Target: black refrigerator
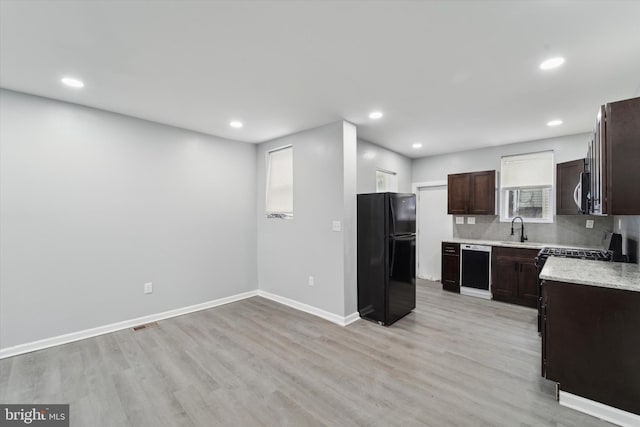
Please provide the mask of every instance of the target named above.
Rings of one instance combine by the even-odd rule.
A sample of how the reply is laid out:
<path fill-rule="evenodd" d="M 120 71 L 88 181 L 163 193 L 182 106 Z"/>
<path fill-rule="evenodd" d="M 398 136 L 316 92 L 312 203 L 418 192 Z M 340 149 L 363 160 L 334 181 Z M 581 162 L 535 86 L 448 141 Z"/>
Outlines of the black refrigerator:
<path fill-rule="evenodd" d="M 416 198 L 414 194 L 385 193 L 357 194 L 357 266 L 358 310 L 361 317 L 388 326 L 412 311 L 415 307 L 416 301 L 415 275 L 416 231 Z"/>

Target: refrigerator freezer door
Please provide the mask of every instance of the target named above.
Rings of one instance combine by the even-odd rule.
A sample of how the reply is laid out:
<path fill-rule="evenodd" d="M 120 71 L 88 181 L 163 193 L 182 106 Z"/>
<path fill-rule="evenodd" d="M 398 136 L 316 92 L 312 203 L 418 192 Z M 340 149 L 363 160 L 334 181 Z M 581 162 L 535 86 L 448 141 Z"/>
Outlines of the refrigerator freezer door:
<path fill-rule="evenodd" d="M 410 194 L 388 193 L 389 201 L 389 233 L 393 235 L 415 234 L 416 230 L 416 198 L 414 194 Z"/>

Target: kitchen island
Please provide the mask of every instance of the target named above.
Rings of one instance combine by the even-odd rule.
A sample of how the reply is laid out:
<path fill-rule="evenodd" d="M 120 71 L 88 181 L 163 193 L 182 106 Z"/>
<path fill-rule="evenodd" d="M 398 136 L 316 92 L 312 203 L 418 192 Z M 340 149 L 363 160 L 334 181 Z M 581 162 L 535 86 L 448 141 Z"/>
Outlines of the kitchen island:
<path fill-rule="evenodd" d="M 549 257 L 541 273 L 543 302 L 542 345 L 542 375 L 558 383 L 558 398 L 561 404 L 599 417 L 620 425 L 640 425 L 640 270 L 637 264 L 612 263 L 553 257 Z"/>

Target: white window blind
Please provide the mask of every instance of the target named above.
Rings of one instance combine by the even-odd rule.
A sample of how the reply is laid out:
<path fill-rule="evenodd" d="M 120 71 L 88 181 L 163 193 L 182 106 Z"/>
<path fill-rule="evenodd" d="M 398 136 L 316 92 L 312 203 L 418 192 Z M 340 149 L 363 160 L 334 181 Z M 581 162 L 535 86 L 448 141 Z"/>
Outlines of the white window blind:
<path fill-rule="evenodd" d="M 553 151 L 542 152 L 511 156 L 502 158 L 501 179 L 501 186 L 504 188 L 521 187 L 530 187 L 553 186 Z"/>
<path fill-rule="evenodd" d="M 397 192 L 398 185 L 397 184 L 397 176 L 395 172 L 384 171 L 382 170 L 376 170 L 376 192 Z"/>
<path fill-rule="evenodd" d="M 502 157 L 500 178 L 501 184 L 501 220 L 511 221 L 514 217 L 519 216 L 530 222 L 553 222 L 553 200 L 554 160 L 552 151 L 541 152 Z"/>
<path fill-rule="evenodd" d="M 292 146 L 288 146 L 267 152 L 267 178 L 266 201 L 266 212 L 268 216 L 282 217 L 293 216 L 293 151 Z"/>

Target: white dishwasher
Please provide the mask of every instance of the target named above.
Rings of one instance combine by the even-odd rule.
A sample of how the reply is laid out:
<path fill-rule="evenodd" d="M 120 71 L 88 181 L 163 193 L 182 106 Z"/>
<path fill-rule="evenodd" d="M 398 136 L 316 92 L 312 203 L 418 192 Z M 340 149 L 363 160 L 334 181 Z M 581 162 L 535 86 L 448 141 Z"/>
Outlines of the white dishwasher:
<path fill-rule="evenodd" d="M 461 244 L 461 273 L 460 294 L 471 296 L 487 299 L 491 299 L 491 246 L 465 244 Z"/>

